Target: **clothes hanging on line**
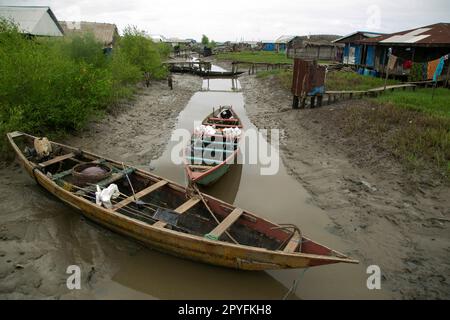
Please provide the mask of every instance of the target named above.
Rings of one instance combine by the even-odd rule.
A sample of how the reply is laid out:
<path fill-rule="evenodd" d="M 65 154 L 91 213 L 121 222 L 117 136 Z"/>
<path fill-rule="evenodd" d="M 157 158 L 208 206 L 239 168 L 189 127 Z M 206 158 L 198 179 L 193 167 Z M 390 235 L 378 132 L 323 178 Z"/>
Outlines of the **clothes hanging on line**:
<path fill-rule="evenodd" d="M 408 70 L 406 69 L 411 69 L 413 64 L 414 63 L 410 60 L 405 60 L 402 65 L 403 69 Z"/>
<path fill-rule="evenodd" d="M 427 80 L 433 79 L 436 72 L 441 59 L 440 57 L 439 59 L 438 59 L 428 62 L 427 73 Z"/>
<path fill-rule="evenodd" d="M 433 81 L 437 81 L 437 79 L 441 74 L 444 68 L 445 61 L 444 57 L 445 56 L 441 57 L 439 63 L 433 76 Z"/>

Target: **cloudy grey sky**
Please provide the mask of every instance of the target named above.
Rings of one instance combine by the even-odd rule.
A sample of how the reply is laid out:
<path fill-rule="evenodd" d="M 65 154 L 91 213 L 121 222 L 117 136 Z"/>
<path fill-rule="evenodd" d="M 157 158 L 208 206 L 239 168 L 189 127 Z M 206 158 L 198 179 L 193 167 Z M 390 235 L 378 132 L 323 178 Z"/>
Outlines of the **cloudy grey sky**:
<path fill-rule="evenodd" d="M 59 20 L 77 20 L 115 23 L 121 31 L 126 25 L 133 25 L 152 34 L 161 34 L 168 37 L 178 37 L 199 39 L 203 33 L 216 41 L 235 40 L 271 40 L 283 35 L 332 34 L 344 35 L 359 30 L 365 30 L 383 32 L 394 32 L 440 22 L 450 22 L 450 1 L 446 0 L 338 0 L 225 0 L 114 0 L 0 0 L 0 5 L 49 5 Z"/>

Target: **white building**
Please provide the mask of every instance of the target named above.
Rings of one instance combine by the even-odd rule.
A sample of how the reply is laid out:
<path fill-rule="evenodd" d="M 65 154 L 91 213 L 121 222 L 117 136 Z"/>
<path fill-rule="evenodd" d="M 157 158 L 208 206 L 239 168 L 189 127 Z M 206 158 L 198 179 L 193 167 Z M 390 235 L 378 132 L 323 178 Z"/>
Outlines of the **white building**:
<path fill-rule="evenodd" d="M 0 17 L 14 22 L 22 33 L 37 36 L 63 36 L 64 32 L 50 8 L 46 6 L 0 6 Z"/>

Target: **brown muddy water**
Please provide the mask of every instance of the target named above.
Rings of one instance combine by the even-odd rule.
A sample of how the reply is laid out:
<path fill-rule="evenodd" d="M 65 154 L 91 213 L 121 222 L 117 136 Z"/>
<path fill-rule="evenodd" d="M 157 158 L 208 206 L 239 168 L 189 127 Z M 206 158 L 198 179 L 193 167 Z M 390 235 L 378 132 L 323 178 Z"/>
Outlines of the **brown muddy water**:
<path fill-rule="evenodd" d="M 299 280 L 295 291 L 288 299 L 330 299 L 339 298 L 376 299 L 392 297 L 388 291 L 369 291 L 366 286 L 366 264 L 355 265 L 343 264 L 317 267 L 304 270 L 289 270 L 261 272 L 248 272 L 216 267 L 174 257 L 148 249 L 142 249 L 122 237 L 104 237 L 109 232 L 82 219 L 77 212 L 60 203 L 26 178 L 20 168 L 15 168 L 10 177 L 2 177 L 16 188 L 22 184 L 24 200 L 19 208 L 21 216 L 30 223 L 38 223 L 42 226 L 35 231 L 52 239 L 63 237 L 65 245 L 62 249 L 69 259 L 89 261 L 88 265 L 95 265 L 113 276 L 98 278 L 86 293 L 61 295 L 62 298 L 137 299 L 282 299 L 293 285 L 295 280 Z M 307 191 L 294 179 L 290 176 L 281 162 L 277 175 L 265 176 L 260 174 L 261 165 L 244 164 L 236 166 L 213 186 L 203 191 L 278 223 L 292 223 L 298 225 L 305 235 L 323 244 L 352 256 L 354 252 L 351 243 L 346 243 L 333 233 L 333 224 L 324 211 L 313 205 Z M 240 84 L 229 79 L 216 79 L 203 82 L 202 90 L 194 94 L 186 107 L 179 115 L 176 130 L 181 128 L 192 131 L 195 121 L 200 121 L 219 105 L 232 105 L 242 120 L 245 128 L 254 128 L 246 114 L 244 96 L 239 90 Z M 166 150 L 160 158 L 148 163 L 142 163 L 142 169 L 151 169 L 154 173 L 183 184 L 187 183 L 183 166 L 173 164 L 171 157 L 172 147 L 178 142 L 169 140 Z M 5 192 L 0 197 L 3 208 L 14 208 L 15 195 Z M 64 286 L 64 278 L 57 261 L 53 261 L 53 269 L 59 270 L 60 287 Z M 39 243 L 32 248 L 13 248 L 17 251 L 21 250 L 40 253 Z M 37 237 L 26 230 L 18 231 L 18 237 Z M 29 212 L 37 210 L 42 212 L 30 219 Z M 6 215 L 5 226 L 8 227 L 8 213 L 2 212 Z M 45 293 L 45 282 L 40 290 Z M 47 259 L 52 259 L 52 255 L 46 254 Z M 108 261 L 114 261 L 114 265 L 108 265 Z M 55 288 L 47 288 L 48 293 Z M 23 279 L 29 282 L 34 279 Z M 52 220 L 44 219 L 51 216 Z"/>
<path fill-rule="evenodd" d="M 180 259 L 165 257 L 164 259 L 176 260 L 171 268 L 165 269 L 169 278 L 179 270 L 188 268 L 193 274 L 177 279 L 184 288 L 183 292 L 173 297 L 182 298 L 197 297 L 208 298 L 238 298 L 249 299 L 258 298 L 281 299 L 292 286 L 294 281 L 300 278 L 295 294 L 289 298 L 306 299 L 352 298 L 373 299 L 387 298 L 389 293 L 377 291 L 369 291 L 366 286 L 366 266 L 342 264 L 308 269 L 303 275 L 304 270 L 273 271 L 265 272 L 243 272 L 189 263 Z M 332 233 L 332 223 L 325 212 L 311 204 L 310 197 L 304 188 L 288 174 L 280 159 L 280 165 L 278 173 L 272 176 L 264 176 L 260 174 L 261 164 L 248 164 L 238 165 L 233 168 L 212 187 L 203 188 L 203 191 L 223 200 L 252 211 L 272 221 L 280 223 L 292 223 L 299 226 L 305 235 L 326 245 L 351 255 L 352 251 L 351 244 L 342 241 Z M 202 92 L 197 92 L 179 116 L 176 128 L 192 131 L 195 122 L 204 119 L 218 105 L 232 105 L 242 121 L 245 128 L 255 128 L 246 115 L 244 95 L 239 91 L 241 85 L 230 79 L 203 80 Z M 171 159 L 172 148 L 176 142 L 170 141 L 163 155 L 150 164 L 155 173 L 183 184 L 187 183 L 183 167 L 174 165 Z M 164 281 L 160 281 L 161 291 L 168 290 Z"/>

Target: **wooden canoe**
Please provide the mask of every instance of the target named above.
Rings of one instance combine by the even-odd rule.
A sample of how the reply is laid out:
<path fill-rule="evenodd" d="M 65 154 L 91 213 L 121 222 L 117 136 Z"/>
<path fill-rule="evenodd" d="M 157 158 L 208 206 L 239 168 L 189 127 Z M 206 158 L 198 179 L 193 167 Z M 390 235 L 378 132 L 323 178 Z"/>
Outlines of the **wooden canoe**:
<path fill-rule="evenodd" d="M 296 231 L 287 230 L 252 213 L 238 208 L 205 194 L 190 197 L 188 190 L 180 185 L 147 172 L 129 167 L 125 169 L 121 163 L 84 151 L 51 141 L 53 151 L 48 158 L 39 160 L 33 154 L 33 144 L 35 137 L 21 132 L 11 132 L 6 135 L 24 168 L 37 183 L 64 202 L 80 211 L 88 218 L 112 230 L 132 238 L 160 251 L 181 257 L 215 265 L 246 270 L 282 269 L 309 267 L 337 263 L 358 263 L 346 256 L 317 243 L 301 235 Z M 113 207 L 109 209 L 97 204 L 92 198 L 95 185 L 83 187 L 72 185 L 72 170 L 75 165 L 90 162 L 100 163 L 110 167 L 114 173 L 109 178 L 95 184 L 106 188 L 111 183 L 116 183 L 123 196 L 113 203 Z M 135 198 L 132 194 L 128 179 L 134 188 Z M 175 219 L 166 218 L 160 214 L 165 214 Z M 219 223 L 212 218 L 212 211 Z M 139 199 L 142 203 L 135 203 L 135 199 Z M 206 202 L 211 211 L 207 210 Z M 233 242 L 230 236 L 238 242 Z"/>
<path fill-rule="evenodd" d="M 208 186 L 213 184 L 229 171 L 230 166 L 232 165 L 238 154 L 239 150 L 239 138 L 231 140 L 227 140 L 223 134 L 223 129 L 230 128 L 243 128 L 241 121 L 238 116 L 234 111 L 232 107 L 226 106 L 222 106 L 215 110 L 203 120 L 202 124 L 206 126 L 215 126 L 216 134 L 212 136 L 199 136 L 192 135 L 190 144 L 185 153 L 185 167 L 188 178 L 191 181 L 204 186 Z M 228 119 L 220 119 L 220 113 L 225 110 L 229 110 L 233 116 Z"/>
<path fill-rule="evenodd" d="M 219 71 L 195 70 L 194 73 L 199 76 L 207 78 L 227 78 L 236 77 L 244 73 L 245 72 L 235 72 Z"/>

